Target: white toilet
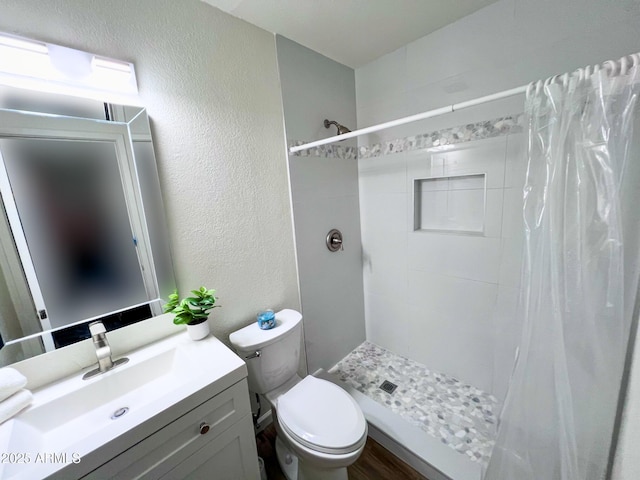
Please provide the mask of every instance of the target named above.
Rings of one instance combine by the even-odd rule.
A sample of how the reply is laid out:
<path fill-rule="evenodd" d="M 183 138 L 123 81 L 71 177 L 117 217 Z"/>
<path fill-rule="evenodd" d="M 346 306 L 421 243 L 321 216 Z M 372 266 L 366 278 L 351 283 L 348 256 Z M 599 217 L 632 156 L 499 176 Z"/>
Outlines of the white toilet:
<path fill-rule="evenodd" d="M 229 338 L 236 351 L 247 363 L 249 388 L 252 392 L 264 395 L 271 404 L 277 433 L 276 448 L 278 460 L 283 471 L 289 480 L 344 480 L 348 479 L 346 467 L 354 463 L 363 451 L 367 436 L 367 423 L 359 406 L 349 394 L 333 383 L 310 376 L 301 379 L 297 374 L 300 353 L 302 317 L 298 311 L 286 309 L 276 313 L 276 326 L 269 330 L 261 330 L 256 322 L 231 334 Z"/>

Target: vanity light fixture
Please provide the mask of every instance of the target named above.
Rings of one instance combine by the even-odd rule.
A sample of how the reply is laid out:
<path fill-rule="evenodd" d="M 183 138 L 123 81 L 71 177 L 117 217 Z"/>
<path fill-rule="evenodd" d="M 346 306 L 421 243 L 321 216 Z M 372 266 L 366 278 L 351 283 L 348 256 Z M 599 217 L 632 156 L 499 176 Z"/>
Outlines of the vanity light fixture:
<path fill-rule="evenodd" d="M 0 34 L 0 46 L 5 47 L 20 49 L 31 52 L 43 54 L 47 54 L 48 50 L 47 45 L 43 43 L 27 39 Z"/>
<path fill-rule="evenodd" d="M 96 55 L 86 52 L 49 43 L 40 42 L 0 32 L 0 85 L 94 99 L 105 102 L 129 105 L 141 105 L 138 93 L 134 65 L 130 63 Z"/>
<path fill-rule="evenodd" d="M 97 69 L 111 70 L 123 73 L 129 76 L 131 73 L 131 65 L 127 63 L 96 56 L 94 56 L 92 62 L 93 67 Z"/>

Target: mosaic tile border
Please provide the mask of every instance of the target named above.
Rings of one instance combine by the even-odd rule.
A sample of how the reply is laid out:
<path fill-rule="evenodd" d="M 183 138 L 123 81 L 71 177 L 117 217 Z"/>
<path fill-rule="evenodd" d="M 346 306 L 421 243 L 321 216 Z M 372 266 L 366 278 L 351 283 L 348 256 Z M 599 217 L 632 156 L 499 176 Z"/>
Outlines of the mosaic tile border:
<path fill-rule="evenodd" d="M 292 153 L 293 156 L 335 158 L 349 160 L 370 158 L 390 154 L 463 143 L 523 132 L 524 113 L 520 113 L 498 118 L 406 137 L 367 146 L 355 147 L 348 147 L 332 144 Z M 289 147 L 302 145 L 309 142 L 296 140 L 289 142 Z"/>
<path fill-rule="evenodd" d="M 358 157 L 358 148 L 356 147 L 337 145 L 333 144 L 325 145 L 292 153 L 289 155 L 304 157 L 312 157 L 335 158 L 346 160 L 356 160 Z M 296 141 L 290 141 L 288 147 L 298 146 L 310 142 L 294 140 Z"/>
<path fill-rule="evenodd" d="M 406 137 L 372 145 L 359 147 L 358 158 L 363 159 L 384 155 L 447 145 L 452 145 L 517 133 L 522 133 L 524 115 L 522 113 L 474 123 Z"/>
<path fill-rule="evenodd" d="M 395 354 L 376 345 L 365 341 L 337 364 L 329 372 L 413 425 L 418 427 L 441 442 L 472 461 L 484 464 L 488 462 L 494 445 L 500 404 L 495 397 L 471 385 L 466 384 L 451 376 L 432 371 L 420 363 Z M 391 395 L 379 387 L 385 379 L 397 384 L 397 388 Z"/>

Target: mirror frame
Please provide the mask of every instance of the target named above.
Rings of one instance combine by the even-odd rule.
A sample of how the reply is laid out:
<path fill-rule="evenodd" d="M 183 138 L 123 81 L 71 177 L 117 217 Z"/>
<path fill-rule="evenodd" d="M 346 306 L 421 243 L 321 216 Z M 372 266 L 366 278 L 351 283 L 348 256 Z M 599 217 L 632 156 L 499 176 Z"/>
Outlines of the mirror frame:
<path fill-rule="evenodd" d="M 151 247 L 152 243 L 145 213 L 142 194 L 133 145 L 134 141 L 149 142 L 155 159 L 155 155 L 148 118 L 145 108 L 105 104 L 112 118 L 125 121 L 115 121 L 63 116 L 45 113 L 0 109 L 0 138 L 35 138 L 106 141 L 114 143 L 118 153 L 118 164 L 132 232 L 137 239 L 138 253 L 148 301 L 141 305 L 149 304 L 153 316 L 161 313 L 160 288 Z M 19 338 L 6 340 L 3 349 L 20 343 L 27 358 L 38 349 L 29 347 L 29 340 L 42 339 L 47 351 L 54 349 L 51 333 L 76 325 L 84 324 L 93 319 L 85 319 L 62 327 L 52 328 L 49 322 L 41 322 L 42 331 Z M 27 247 L 24 233 L 20 227 L 17 235 L 12 236 L 20 249 Z M 35 278 L 35 270 L 20 260 L 22 252 L 18 258 L 18 264 L 25 270 L 23 276 Z M 43 299 L 34 295 L 32 305 L 35 309 L 34 314 L 38 319 L 39 306 L 44 304 Z M 175 277 L 171 260 L 171 253 L 169 248 L 166 252 L 170 268 L 171 282 L 175 286 Z M 3 201 L 14 202 L 12 195 L 6 195 L 6 185 L 2 185 Z M 0 253 L 7 256 L 9 247 L 0 245 Z M 31 300 L 31 293 L 40 289 L 28 288 L 27 297 Z M 7 180 L 6 171 L 0 173 L 0 181 Z M 0 161 L 0 170 L 5 171 L 4 163 Z M 14 234 L 13 222 L 8 232 Z M 24 295 L 19 295 L 20 301 L 24 303 Z M 161 205 L 163 216 L 165 211 Z"/>

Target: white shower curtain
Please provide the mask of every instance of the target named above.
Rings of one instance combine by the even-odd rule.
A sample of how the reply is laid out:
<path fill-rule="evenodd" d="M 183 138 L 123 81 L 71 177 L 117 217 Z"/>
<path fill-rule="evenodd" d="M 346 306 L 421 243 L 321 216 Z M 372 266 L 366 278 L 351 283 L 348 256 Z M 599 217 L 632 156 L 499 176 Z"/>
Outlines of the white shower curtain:
<path fill-rule="evenodd" d="M 517 321 L 523 322 L 523 333 L 518 356 L 501 416 L 495 448 L 485 472 L 485 480 L 601 480 L 606 471 L 637 285 L 638 263 L 639 170 L 640 160 L 634 152 L 631 141 L 636 122 L 640 75 L 637 66 L 620 73 L 620 63 L 610 63 L 608 71 L 591 69 L 546 83 L 530 86 L 524 107 L 529 131 L 528 164 L 524 193 L 525 252 Z"/>

